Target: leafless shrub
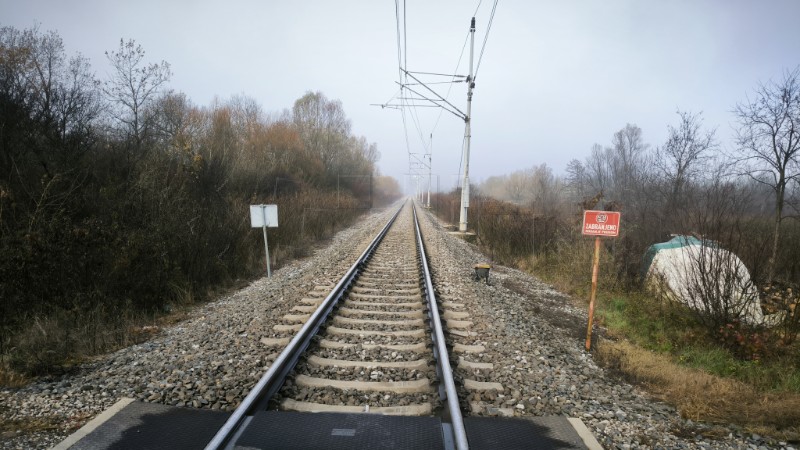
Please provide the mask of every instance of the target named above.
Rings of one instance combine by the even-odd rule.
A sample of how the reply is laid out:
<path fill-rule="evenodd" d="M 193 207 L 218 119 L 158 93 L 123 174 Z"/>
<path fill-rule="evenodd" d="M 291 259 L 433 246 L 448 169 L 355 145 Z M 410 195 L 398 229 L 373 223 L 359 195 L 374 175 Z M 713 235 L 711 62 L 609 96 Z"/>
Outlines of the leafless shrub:
<path fill-rule="evenodd" d="M 776 283 L 767 286 L 762 290 L 761 297 L 762 306 L 770 313 L 778 315 L 782 318 L 778 325 L 779 331 L 781 335 L 781 342 L 785 345 L 789 345 L 795 342 L 800 332 L 800 299 L 797 286 L 782 286 Z"/>
<path fill-rule="evenodd" d="M 261 274 L 264 263 L 262 233 L 249 227 L 248 204 L 260 203 L 278 204 L 280 228 L 270 230 L 271 255 L 280 265 L 292 256 L 304 254 L 313 241 L 329 237 L 373 205 L 373 178 L 378 151 L 375 145 L 352 133 L 341 102 L 313 92 L 298 100 L 292 115 L 269 119 L 254 100 L 241 95 L 205 108 L 194 105 L 185 95 L 169 91 L 170 66 L 165 62 L 148 64 L 143 48 L 132 41 L 120 41 L 119 49 L 106 53 L 113 69 L 105 85 L 94 79 L 86 60 L 78 56 L 68 59 L 58 34 L 2 27 L 0 36 L 0 246 L 0 358 L 13 358 L 17 367 L 34 372 L 57 366 L 65 359 L 101 352 L 126 342 L 139 314 L 163 314 L 166 305 L 203 301 L 213 289 Z M 392 185 L 384 179 L 381 184 L 391 196 Z"/>
<path fill-rule="evenodd" d="M 746 265 L 736 254 L 751 237 L 746 232 L 752 220 L 740 213 L 742 208 L 749 200 L 749 191 L 722 176 L 718 176 L 706 186 L 704 195 L 696 200 L 695 206 L 686 209 L 681 226 L 684 247 L 660 251 L 656 258 L 661 258 L 663 268 L 661 275 L 665 277 L 675 298 L 689 305 L 697 315 L 698 319 L 713 329 L 737 321 L 742 321 L 751 325 L 761 325 L 764 319 L 759 304 L 758 290 Z"/>

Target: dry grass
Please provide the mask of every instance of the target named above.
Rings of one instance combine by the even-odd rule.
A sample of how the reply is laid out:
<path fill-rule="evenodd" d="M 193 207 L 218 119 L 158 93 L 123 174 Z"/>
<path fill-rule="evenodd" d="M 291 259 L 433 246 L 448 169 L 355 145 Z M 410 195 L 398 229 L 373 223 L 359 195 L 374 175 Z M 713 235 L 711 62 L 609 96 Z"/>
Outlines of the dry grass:
<path fill-rule="evenodd" d="M 39 418 L 20 420 L 5 421 L 0 424 L 0 431 L 3 437 L 12 437 L 18 434 L 25 434 L 34 432 L 58 430 L 64 419 L 56 416 L 48 416 Z"/>
<path fill-rule="evenodd" d="M 618 372 L 631 381 L 642 385 L 654 396 L 675 406 L 683 417 L 697 421 L 738 425 L 751 432 L 773 436 L 777 438 L 794 441 L 800 438 L 800 394 L 784 392 L 761 392 L 739 381 L 723 378 L 676 364 L 667 356 L 656 354 L 633 345 L 626 341 L 602 340 L 596 348 L 596 358 L 604 365 Z"/>
<path fill-rule="evenodd" d="M 17 388 L 22 387 L 26 385 L 30 382 L 30 378 L 10 369 L 6 363 L 0 365 L 0 386 L 6 387 Z"/>

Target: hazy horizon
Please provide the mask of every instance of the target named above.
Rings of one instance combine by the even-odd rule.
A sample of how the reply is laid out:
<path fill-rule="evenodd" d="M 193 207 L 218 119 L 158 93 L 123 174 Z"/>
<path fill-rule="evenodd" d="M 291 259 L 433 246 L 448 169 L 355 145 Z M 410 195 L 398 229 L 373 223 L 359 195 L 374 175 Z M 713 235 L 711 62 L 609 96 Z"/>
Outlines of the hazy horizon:
<path fill-rule="evenodd" d="M 561 175 L 570 159 L 585 159 L 594 143 L 610 145 L 612 134 L 631 122 L 642 128 L 644 141 L 654 147 L 663 144 L 669 124 L 677 124 L 677 109 L 702 112 L 706 128 L 715 128 L 723 150 L 733 145 L 733 108 L 759 85 L 800 65 L 800 32 L 795 23 L 800 14 L 800 2 L 785 0 L 766 1 L 644 2 L 630 0 L 613 2 L 499 2 L 476 81 L 472 113 L 471 177 L 473 182 L 544 163 Z M 134 39 L 146 49 L 148 61 L 166 60 L 172 67 L 171 89 L 185 93 L 198 106 L 239 94 L 255 98 L 267 113 L 279 113 L 308 91 L 322 91 L 328 98 L 341 100 L 355 133 L 378 145 L 380 171 L 402 180 L 408 169 L 408 152 L 423 153 L 432 133 L 433 170 L 443 188 L 453 185 L 459 168 L 464 122 L 448 113 L 424 107 L 407 113 L 408 145 L 400 112 L 370 105 L 387 101 L 398 90 L 398 34 L 394 2 L 227 2 L 116 2 L 86 1 L 76 5 L 57 1 L 0 2 L 3 26 L 57 31 L 70 55 L 78 51 L 89 58 L 98 77 L 104 78 L 109 70 L 103 51 L 116 49 L 120 39 Z M 470 20 L 476 10 L 475 58 L 477 62 L 493 2 L 427 2 L 399 2 L 401 44 L 409 70 L 452 73 L 466 39 Z M 448 99 L 464 111 L 466 107 L 466 85 L 454 84 Z M 461 62 L 458 74 L 467 74 L 468 48 Z M 448 85 L 435 85 L 444 96 Z"/>

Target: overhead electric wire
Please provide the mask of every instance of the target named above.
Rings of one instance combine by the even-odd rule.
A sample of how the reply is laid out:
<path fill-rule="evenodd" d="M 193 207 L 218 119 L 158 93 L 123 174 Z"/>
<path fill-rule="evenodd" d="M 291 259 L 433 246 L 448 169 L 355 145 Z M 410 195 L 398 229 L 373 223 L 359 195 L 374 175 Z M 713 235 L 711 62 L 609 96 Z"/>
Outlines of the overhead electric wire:
<path fill-rule="evenodd" d="M 404 75 L 403 78 L 403 87 L 408 86 L 407 56 L 408 52 L 407 37 L 407 1 L 403 0 L 403 41 L 404 51 L 403 53 L 404 67 L 402 71 Z M 416 108 L 416 104 L 411 104 L 406 101 L 401 99 L 401 103 L 410 109 L 410 115 L 419 136 L 423 147 L 428 152 L 427 145 L 424 139 L 420 124 L 419 114 Z M 408 150 L 410 153 L 410 146 Z"/>
<path fill-rule="evenodd" d="M 401 86 L 387 101 L 382 104 L 383 105 L 388 105 L 391 101 L 397 97 L 399 99 L 398 94 L 402 93 L 401 92 L 402 88 Z"/>
<path fill-rule="evenodd" d="M 408 135 L 408 129 L 405 116 L 405 106 L 401 108 L 401 112 L 403 123 L 405 140 L 408 154 L 410 155 L 411 154 L 410 149 L 410 145 Z"/>
<path fill-rule="evenodd" d="M 411 116 L 413 121 L 422 146 L 426 153 L 429 151 L 428 147 L 423 135 L 420 123 L 419 114 L 416 108 L 416 103 L 412 104 L 409 104 L 411 111 Z M 436 102 L 432 102 L 433 104 L 437 104 Z M 410 90 L 412 89 L 406 88 Z"/>
<path fill-rule="evenodd" d="M 408 104 L 404 107 L 410 107 L 427 108 L 440 108 L 440 106 L 429 104 Z M 372 106 L 381 106 L 387 108 L 399 109 L 405 106 L 404 105 L 390 104 L 372 104 Z"/>
<path fill-rule="evenodd" d="M 473 77 L 473 82 L 477 77 L 477 75 L 480 68 L 481 63 L 485 48 L 491 28 L 497 5 L 499 0 L 495 0 L 490 16 L 488 24 L 487 29 L 481 49 L 481 50 L 476 67 L 475 73 Z"/>
<path fill-rule="evenodd" d="M 421 128 L 420 123 L 418 112 L 416 108 L 416 104 L 409 104 L 411 111 L 411 116 L 418 134 L 420 138 L 420 142 L 422 143 L 423 150 L 424 148 L 427 153 L 428 150 L 427 145 L 423 137 Z M 410 88 L 407 89 L 411 90 Z"/>
<path fill-rule="evenodd" d="M 424 87 L 434 95 L 443 101 L 447 104 L 452 108 L 458 112 L 457 116 L 463 118 L 461 119 L 466 119 L 466 114 L 435 91 L 423 83 L 417 78 L 413 75 L 410 74 L 406 71 L 405 73 L 413 79 L 418 82 L 422 83 L 423 88 Z M 421 95 L 418 92 L 417 95 Z"/>
<path fill-rule="evenodd" d="M 473 17 L 476 17 L 477 15 L 477 13 L 482 3 L 482 0 L 479 0 L 479 1 L 474 13 L 473 12 Z"/>
<path fill-rule="evenodd" d="M 462 45 L 462 50 L 457 63 L 455 69 L 452 73 L 457 73 L 465 51 L 467 43 L 469 39 L 469 32 L 467 32 L 466 35 L 463 46 Z M 431 135 L 435 131 L 441 118 L 443 111 L 440 111 L 436 121 L 431 131 Z M 452 83 L 448 88 L 447 92 L 444 99 L 448 99 L 452 88 Z M 451 81 L 454 81 L 457 75 L 454 75 Z M 480 6 L 480 1 L 478 6 Z"/>
<path fill-rule="evenodd" d="M 401 45 L 400 32 L 399 9 L 399 5 L 398 0 L 395 0 L 396 24 L 397 43 L 398 61 L 398 72 L 399 80 L 402 84 L 402 56 Z"/>
<path fill-rule="evenodd" d="M 461 158 L 460 156 L 459 164 L 459 168 L 457 173 L 460 174 L 463 163 L 464 157 L 464 152 L 466 145 L 466 141 L 467 137 L 465 135 L 462 139 Z M 462 181 L 460 177 L 458 180 L 459 184 L 458 186 L 463 188 L 463 186 L 461 186 Z"/>
<path fill-rule="evenodd" d="M 451 81 L 433 82 L 424 83 L 426 85 L 445 84 L 462 83 L 466 81 L 464 80 L 455 80 Z M 412 86 L 423 85 L 423 83 L 410 83 L 406 83 L 406 86 Z"/>
<path fill-rule="evenodd" d="M 425 162 L 420 160 L 411 152 L 406 112 L 408 112 L 419 136 L 423 148 L 428 155 L 430 150 L 423 134 L 419 114 L 416 108 L 429 107 L 437 107 L 441 108 L 430 134 L 431 136 L 438 127 L 442 114 L 445 110 L 465 120 L 469 119 L 459 108 L 449 102 L 453 84 L 465 81 L 468 77 L 461 75 L 457 75 L 471 32 L 467 32 L 456 67 L 452 74 L 446 74 L 434 72 L 414 72 L 408 71 L 407 14 L 407 1 L 403 0 L 403 29 L 401 38 L 400 21 L 400 9 L 399 0 L 395 0 L 396 31 L 397 41 L 399 89 L 382 107 L 396 108 L 401 110 L 405 138 L 410 166 L 415 159 L 425 167 Z M 443 97 L 411 74 L 450 77 L 450 81 L 442 82 L 432 82 L 427 84 L 449 84 L 447 91 Z M 495 0 L 491 12 L 475 71 L 472 77 L 472 83 L 476 79 L 491 29 L 499 0 Z M 439 99 L 429 98 L 408 86 L 422 86 Z M 463 166 L 467 136 L 462 139 L 462 148 L 459 166 L 459 174 Z M 473 20 L 479 11 L 483 0 L 479 0 L 473 16 Z M 406 89 L 419 97 L 407 96 L 403 93 Z M 399 105 L 389 104 L 395 98 L 399 101 Z M 409 77 L 414 79 L 415 83 L 408 83 Z M 410 167 L 411 171 L 415 171 L 415 167 Z M 425 104 L 420 102 L 427 102 L 431 104 Z"/>
<path fill-rule="evenodd" d="M 407 152 L 411 155 L 409 138 L 408 137 L 408 131 L 407 122 L 405 117 L 406 109 L 410 107 L 410 115 L 418 134 L 422 137 L 419 121 L 419 117 L 416 108 L 416 103 L 409 103 L 402 94 L 402 90 L 405 89 L 408 83 L 407 64 L 408 45 L 407 44 L 407 1 L 403 0 L 403 53 L 403 66 L 401 69 L 401 95 L 400 99 L 403 119 L 405 134 L 407 148 Z M 420 138 L 424 149 L 425 147 L 424 139 Z M 398 18 L 398 31 L 399 29 L 399 16 Z M 399 38 L 398 43 L 399 46 Z"/>
<path fill-rule="evenodd" d="M 408 47 L 407 42 L 407 9 L 406 4 L 407 6 L 406 0 L 403 0 L 403 26 L 404 48 L 404 69 L 408 69 L 407 58 Z"/>
<path fill-rule="evenodd" d="M 427 154 L 430 150 L 423 136 L 423 133 L 420 125 L 420 121 L 418 112 L 416 108 L 416 104 L 411 104 L 411 114 L 421 142 L 423 148 Z M 407 46 L 407 6 L 406 0 L 404 0 L 404 37 L 406 44 L 406 53 L 405 51 L 406 63 L 405 70 L 404 71 L 406 75 L 405 82 L 406 86 L 408 86 L 408 76 L 407 53 L 408 53 Z"/>
<path fill-rule="evenodd" d="M 433 103 L 439 102 L 442 100 L 428 99 L 430 98 L 420 97 L 413 97 L 409 96 L 407 97 L 403 97 L 398 99 L 406 100 L 415 101 L 417 100 L 422 101 L 434 102 Z"/>
<path fill-rule="evenodd" d="M 461 118 L 465 117 L 464 113 L 457 109 L 454 111 L 448 108 L 443 105 L 439 105 L 444 109 L 456 116 Z M 405 88 L 413 93 L 418 95 L 426 99 L 426 100 L 435 104 L 438 104 L 437 101 L 426 97 L 422 94 L 407 86 Z M 454 108 L 450 103 L 443 99 L 442 100 L 449 106 Z"/>
<path fill-rule="evenodd" d="M 414 121 L 415 127 L 419 136 L 422 146 L 426 153 L 429 151 L 427 144 L 425 140 L 421 129 L 419 117 L 418 112 L 416 109 L 416 105 L 410 105 L 412 113 L 412 118 Z"/>
<path fill-rule="evenodd" d="M 400 97 L 403 97 L 403 59 L 404 53 L 401 46 L 400 23 L 399 12 L 399 0 L 395 0 L 396 24 L 397 47 L 398 55 L 398 74 L 400 87 L 399 91 L 400 93 Z M 405 140 L 408 154 L 410 152 L 410 145 L 408 137 L 408 129 L 405 114 L 405 105 L 402 99 L 400 108 L 403 123 Z M 405 22 L 405 0 L 404 2 L 404 24 Z"/>
<path fill-rule="evenodd" d="M 448 74 L 429 72 L 412 71 L 408 71 L 408 73 L 427 75 L 439 76 L 454 77 L 465 78 L 468 76 L 462 75 L 452 74 Z"/>

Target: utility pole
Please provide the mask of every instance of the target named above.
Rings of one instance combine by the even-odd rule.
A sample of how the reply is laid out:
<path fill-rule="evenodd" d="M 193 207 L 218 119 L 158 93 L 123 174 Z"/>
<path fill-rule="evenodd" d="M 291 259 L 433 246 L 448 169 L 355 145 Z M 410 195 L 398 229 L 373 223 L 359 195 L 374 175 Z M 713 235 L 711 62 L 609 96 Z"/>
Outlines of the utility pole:
<path fill-rule="evenodd" d="M 432 132 L 430 135 L 430 145 L 428 157 L 429 161 L 428 164 L 428 182 L 427 203 L 427 208 L 431 209 L 430 208 L 430 202 L 431 180 L 432 157 Z"/>
<path fill-rule="evenodd" d="M 470 58 L 469 75 L 466 80 L 468 85 L 467 102 L 467 110 L 465 120 L 465 147 L 463 163 L 463 176 L 460 215 L 459 231 L 466 232 L 468 223 L 469 191 L 469 162 L 471 131 L 471 105 L 474 85 L 473 76 L 474 43 L 475 25 L 475 18 L 471 18 L 470 35 Z"/>

